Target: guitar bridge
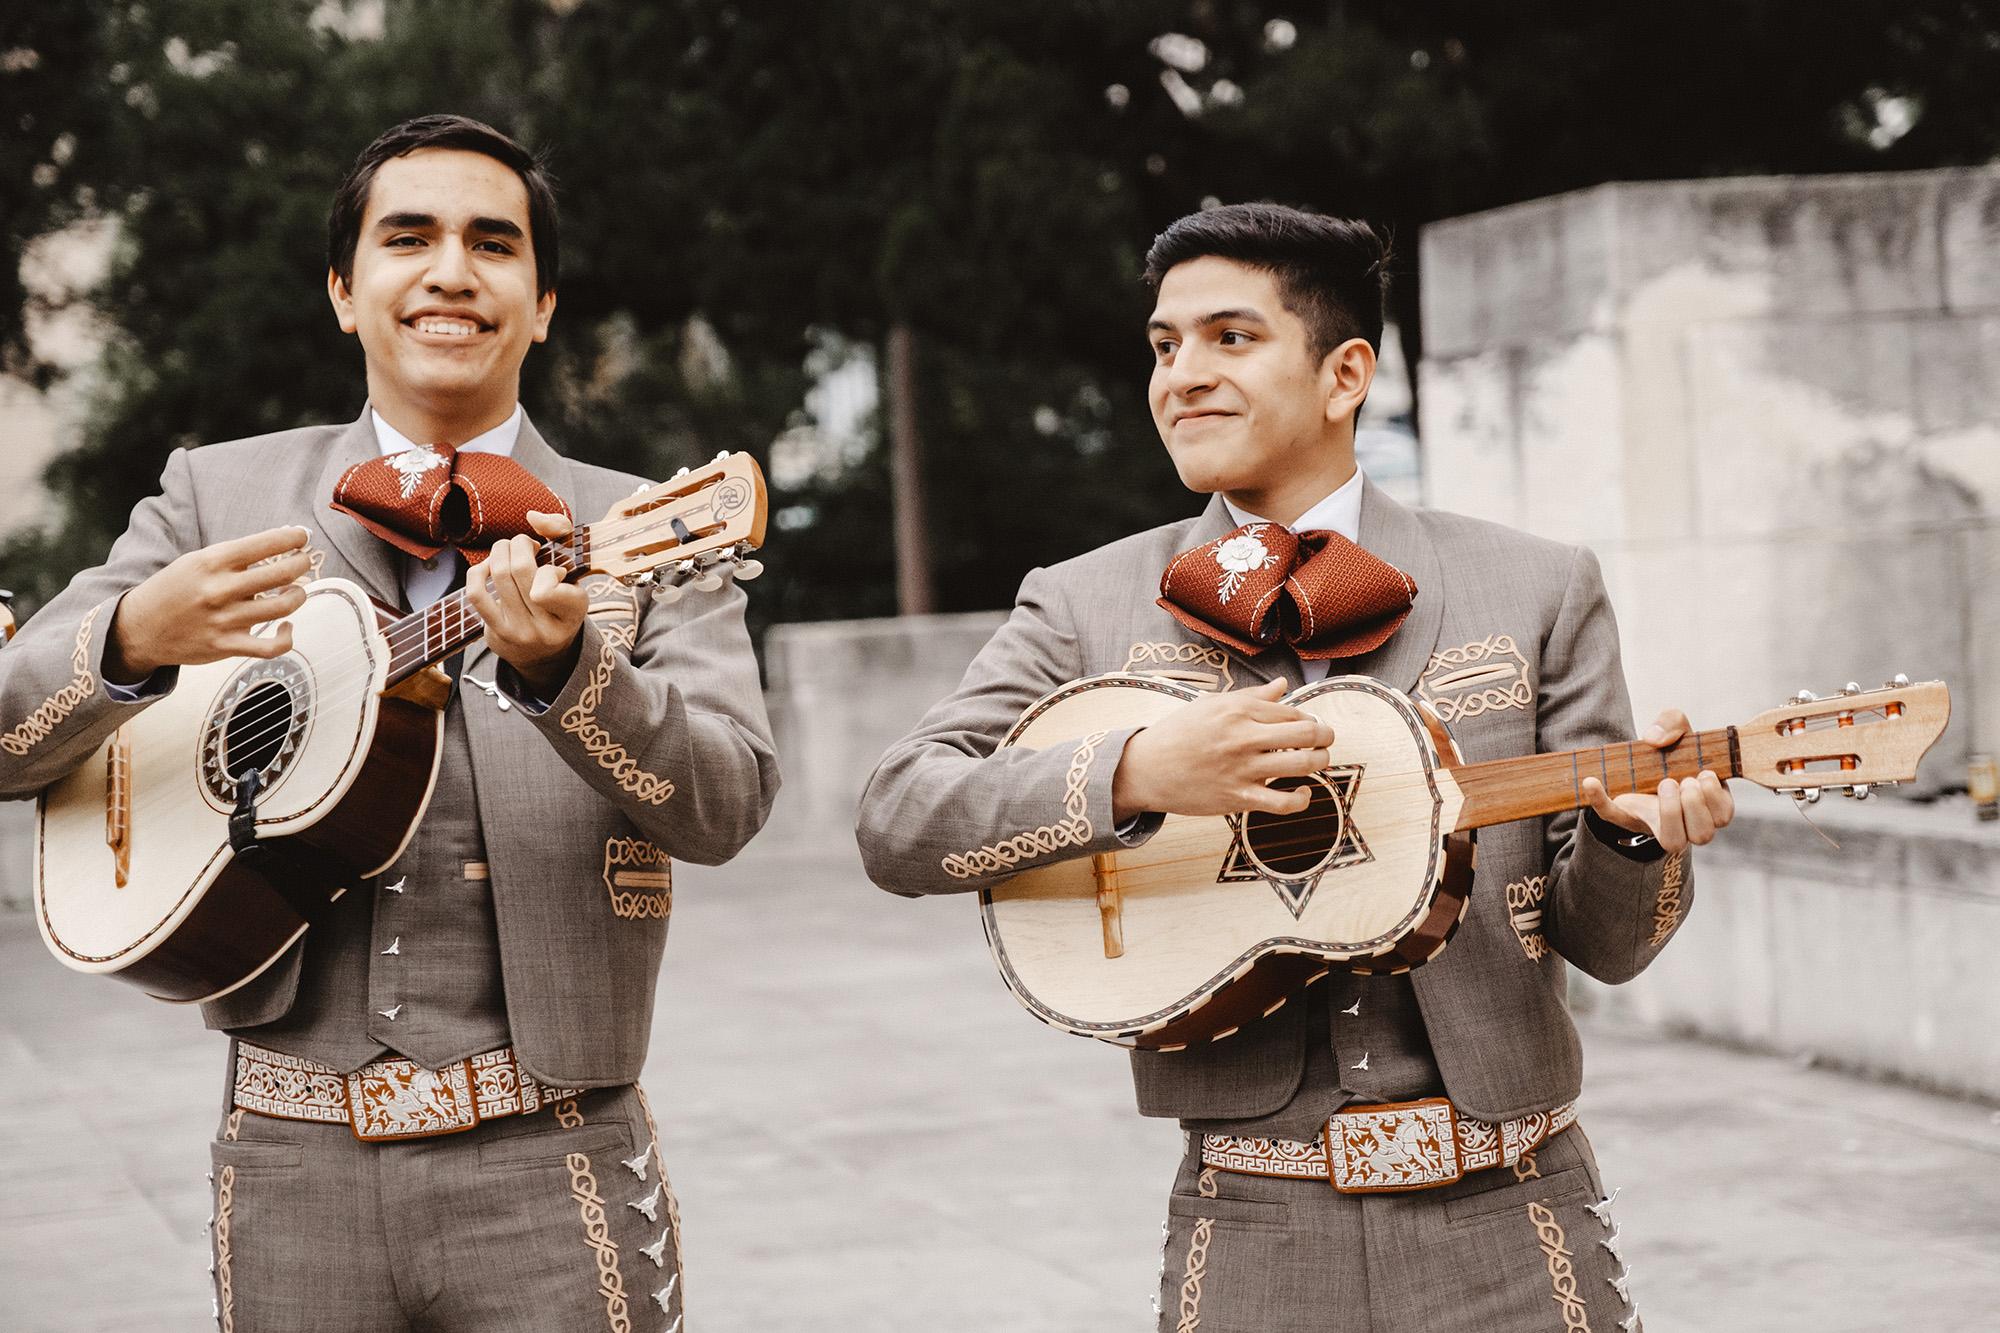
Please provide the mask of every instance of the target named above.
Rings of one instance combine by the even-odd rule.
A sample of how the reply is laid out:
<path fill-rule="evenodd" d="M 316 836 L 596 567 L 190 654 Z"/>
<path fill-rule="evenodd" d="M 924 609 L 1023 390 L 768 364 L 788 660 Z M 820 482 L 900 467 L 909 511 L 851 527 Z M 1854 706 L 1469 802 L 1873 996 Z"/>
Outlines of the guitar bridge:
<path fill-rule="evenodd" d="M 1101 921 L 1103 953 L 1106 958 L 1116 958 L 1122 956 L 1124 949 L 1122 937 L 1122 907 L 1115 853 L 1100 853 L 1092 855 L 1092 866 L 1097 888 L 1096 899 Z"/>

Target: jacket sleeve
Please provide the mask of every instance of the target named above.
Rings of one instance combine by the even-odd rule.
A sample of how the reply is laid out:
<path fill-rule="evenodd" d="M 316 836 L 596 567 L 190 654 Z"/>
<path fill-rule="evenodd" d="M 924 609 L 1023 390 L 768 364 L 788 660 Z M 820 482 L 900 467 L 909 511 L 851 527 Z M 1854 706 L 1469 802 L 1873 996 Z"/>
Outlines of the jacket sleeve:
<path fill-rule="evenodd" d="M 710 865 L 728 861 L 763 826 L 779 787 L 779 775 L 756 662 L 744 621 L 745 594 L 733 584 L 713 594 L 693 594 L 672 607 L 643 602 L 629 657 L 596 621 L 584 620 L 575 668 L 545 708 L 504 662 L 495 664 L 499 682 L 572 770 L 619 807 L 648 838 L 676 859 Z"/>
<path fill-rule="evenodd" d="M 1614 985 L 1631 979 L 1648 965 L 1677 930 L 1692 900 L 1692 864 L 1688 853 L 1633 855 L 1611 846 L 1590 829 L 1591 822 L 1574 810 L 1548 819 L 1545 828 L 1552 869 L 1543 925 L 1546 938 L 1563 957 L 1597 979 Z M 1537 750 L 1547 753 L 1624 743 L 1632 738 L 1631 711 L 1622 671 L 1616 625 L 1596 558 L 1587 549 L 1577 548 L 1560 608 L 1542 650 Z"/>
<path fill-rule="evenodd" d="M 1084 672 L 1082 655 L 1056 580 L 1038 568 L 1023 582 L 1012 615 L 975 658 L 955 692 L 932 708 L 911 733 L 885 753 L 865 790 L 858 813 L 857 838 L 865 868 L 875 884 L 907 896 L 981 889 L 1029 866 L 1126 846 L 1112 823 L 1112 778 L 1132 729 L 1109 730 L 1038 750 L 1000 746 L 1028 706 Z"/>
<path fill-rule="evenodd" d="M 141 691 L 114 696 L 104 681 L 103 664 L 110 629 L 122 594 L 201 543 L 187 453 L 177 449 L 169 458 L 162 480 L 162 493 L 141 502 L 104 563 L 77 575 L 64 591 L 34 615 L 0 653 L 0 799 L 29 799 L 76 768 L 119 727 L 171 689 L 179 673 L 170 667 L 155 674 Z"/>

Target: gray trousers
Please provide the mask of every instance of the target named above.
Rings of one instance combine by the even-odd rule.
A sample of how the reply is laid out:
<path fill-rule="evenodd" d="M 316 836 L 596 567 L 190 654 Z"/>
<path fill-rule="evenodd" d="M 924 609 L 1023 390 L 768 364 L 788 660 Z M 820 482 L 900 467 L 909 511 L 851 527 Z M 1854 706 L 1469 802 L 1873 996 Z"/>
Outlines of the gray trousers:
<path fill-rule="evenodd" d="M 1633 1333 L 1640 1330 L 1594 1158 L 1580 1127 L 1553 1136 L 1519 1165 L 1476 1172 L 1447 1187 L 1403 1193 L 1342 1195 L 1325 1181 L 1258 1177 L 1206 1168 L 1199 1161 L 1199 1135 L 1193 1136 L 1170 1199 L 1160 1299 L 1160 1333 Z"/>
<path fill-rule="evenodd" d="M 390 1143 L 363 1143 L 344 1125 L 282 1120 L 236 1110 L 227 1113 L 212 1149 L 214 1204 L 212 1239 L 218 1324 L 228 1333 L 400 1333 L 404 1330 L 477 1333 L 652 1333 L 681 1328 L 679 1219 L 642 1092 L 631 1086 L 594 1091 L 533 1113 L 489 1120 L 464 1133 Z"/>

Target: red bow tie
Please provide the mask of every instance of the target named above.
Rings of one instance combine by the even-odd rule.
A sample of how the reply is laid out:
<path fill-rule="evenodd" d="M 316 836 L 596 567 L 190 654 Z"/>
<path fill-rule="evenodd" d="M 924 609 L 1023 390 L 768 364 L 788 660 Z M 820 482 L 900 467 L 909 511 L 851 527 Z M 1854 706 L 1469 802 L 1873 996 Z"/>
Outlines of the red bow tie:
<path fill-rule="evenodd" d="M 1284 641 L 1303 659 L 1351 657 L 1370 651 L 1388 639 L 1406 619 L 1418 590 L 1411 577 L 1335 532 L 1317 529 L 1296 533 L 1276 524 L 1257 522 L 1179 554 L 1164 571 L 1158 604 L 1191 630 L 1253 656 Z"/>
<path fill-rule="evenodd" d="M 518 535 L 536 536 L 526 518 L 529 510 L 570 515 L 567 505 L 528 470 L 508 457 L 485 453 L 462 453 L 448 443 L 416 447 L 362 462 L 347 469 L 336 484 L 330 507 L 353 517 L 373 534 L 409 554 L 428 560 L 447 548 L 457 549 L 471 566 L 482 562 L 496 542 Z"/>

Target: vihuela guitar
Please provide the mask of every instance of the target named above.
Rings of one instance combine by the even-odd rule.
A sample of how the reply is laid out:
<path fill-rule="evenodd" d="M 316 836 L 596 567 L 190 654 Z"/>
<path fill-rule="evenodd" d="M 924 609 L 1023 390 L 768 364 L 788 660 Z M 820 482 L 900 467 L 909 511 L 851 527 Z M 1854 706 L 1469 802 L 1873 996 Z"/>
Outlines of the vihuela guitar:
<path fill-rule="evenodd" d="M 176 689 L 115 732 L 95 756 L 43 792 L 38 807 L 35 908 L 42 938 L 57 959 L 75 970 L 112 976 L 167 1001 L 215 999 L 252 979 L 283 954 L 330 901 L 397 860 L 422 817 L 436 778 L 450 681 L 438 665 L 485 632 L 461 589 L 415 614 L 386 612 L 353 582 L 328 577 L 308 585 L 306 602 L 292 617 L 293 650 L 272 660 L 240 658 L 181 668 Z M 536 558 L 572 579 L 601 572 L 668 598 L 762 572 L 750 553 L 763 542 L 767 504 L 763 477 L 753 457 L 723 454 L 711 463 L 634 493 L 564 540 L 542 542 Z"/>
<path fill-rule="evenodd" d="M 1814 802 L 1826 790 L 1864 798 L 1872 788 L 1908 782 L 1949 719 L 1946 685 L 1897 679 L 1877 690 L 1848 689 L 1823 699 L 1805 693 L 1738 726 L 1692 734 L 1665 751 L 1634 743 L 1468 765 L 1429 706 L 1366 676 L 1340 676 L 1305 686 L 1283 702 L 1324 719 L 1335 732 L 1326 769 L 1274 785 L 1310 788 L 1310 803 L 1301 813 L 1188 817 L 1170 815 L 1142 846 L 1038 866 L 980 893 L 987 944 L 1008 986 L 1033 1015 L 1067 1032 L 1127 1046 L 1166 1050 L 1230 1036 L 1333 966 L 1368 975 L 1409 971 L 1440 953 L 1463 917 L 1472 883 L 1473 833 L 1477 828 L 1584 807 L 1582 780 L 1596 776 L 1614 797 L 1710 770 Z M 1002 744 L 1043 749 L 1100 731 L 1146 725 L 1201 694 L 1191 687 L 1156 677 L 1110 674 L 1075 681 L 1032 704 Z"/>

